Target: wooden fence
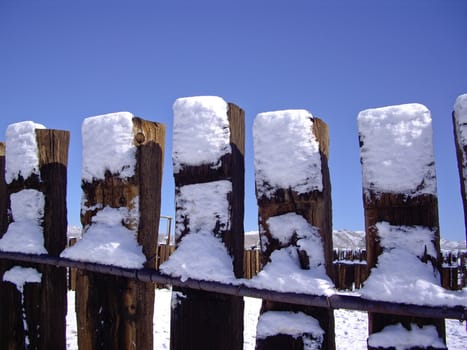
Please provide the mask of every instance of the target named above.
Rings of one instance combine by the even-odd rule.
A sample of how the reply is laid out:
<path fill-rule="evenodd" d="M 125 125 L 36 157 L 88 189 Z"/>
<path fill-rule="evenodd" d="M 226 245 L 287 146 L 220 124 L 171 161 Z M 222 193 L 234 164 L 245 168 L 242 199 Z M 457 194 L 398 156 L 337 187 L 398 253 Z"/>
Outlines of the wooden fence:
<path fill-rule="evenodd" d="M 442 286 L 447 289 L 454 290 L 458 290 L 462 289 L 467 286 L 467 250 L 456 250 L 448 251 L 444 250 L 446 251 L 442 251 L 443 258 L 442 265 Z"/>
<path fill-rule="evenodd" d="M 4 244 L 13 235 L 16 225 L 13 197 L 22 191 L 38 193 L 45 198 L 45 203 L 33 208 L 31 224 L 43 223 L 44 244 L 37 245 L 41 250 L 26 255 L 20 245 L 0 251 L 0 272 L 11 271 L 12 267 L 34 268 L 40 282 L 33 278 L 24 288 L 10 279 L 0 282 L 0 303 L 4 317 L 0 317 L 0 348 L 17 349 L 64 349 L 66 302 L 65 268 L 77 268 L 76 302 L 78 325 L 78 342 L 80 349 L 149 349 L 153 348 L 154 284 L 172 284 L 174 301 L 171 320 L 171 349 L 241 349 L 243 345 L 243 296 L 263 298 L 260 318 L 277 313 L 288 315 L 302 313 L 307 320 L 318 321 L 319 329 L 311 334 L 306 329 L 294 335 L 278 332 L 257 337 L 257 349 L 277 349 L 279 344 L 288 344 L 282 349 L 297 349 L 312 341 L 323 350 L 335 350 L 333 309 L 341 308 L 369 311 L 370 335 L 384 332 L 385 326 L 400 322 L 420 325 L 436 325 L 439 338 L 444 341 L 444 318 L 467 319 L 466 305 L 434 306 L 376 300 L 358 296 L 353 293 L 308 294 L 309 286 L 298 292 L 294 287 L 280 292 L 272 287 L 259 287 L 240 277 L 251 278 L 279 256 L 293 259 L 293 271 L 303 276 L 313 269 L 338 289 L 351 290 L 360 288 L 387 248 L 376 227 L 385 220 L 398 229 L 404 225 L 431 227 L 434 253 L 412 254 L 417 265 L 430 261 L 441 274 L 445 289 L 459 289 L 465 286 L 466 251 L 444 252 L 440 254 L 436 195 L 406 196 L 364 187 L 367 250 L 332 250 L 330 179 L 327 163 L 329 155 L 327 124 L 300 111 L 298 117 L 308 124 L 294 129 L 306 132 L 307 146 L 316 142 L 313 172 L 321 181 L 318 187 L 294 189 L 283 184 L 274 186 L 269 174 L 255 174 L 264 181 L 256 184 L 261 237 L 267 241 L 260 249 L 244 250 L 243 233 L 244 187 L 244 112 L 234 104 L 220 103 L 221 120 L 216 124 L 228 147 L 222 145 L 218 158 L 194 163 L 178 147 L 173 158 L 176 189 L 176 249 L 168 244 L 157 245 L 165 132 L 165 126 L 121 113 L 92 137 L 92 141 L 112 141 L 112 127 L 115 120 L 120 124 L 115 130 L 128 128 L 130 132 L 117 140 L 130 139 L 130 158 L 126 158 L 114 168 L 115 163 L 86 175 L 82 182 L 83 196 L 81 219 L 86 229 L 82 242 L 93 234 L 119 233 L 134 244 L 135 237 L 143 252 L 135 255 L 142 264 L 120 265 L 121 251 L 110 261 L 88 260 L 88 250 L 81 250 L 78 258 L 63 248 L 66 242 L 66 193 L 67 141 L 56 143 L 58 133 L 68 137 L 66 132 L 34 132 L 26 137 L 39 140 L 40 164 L 29 172 L 18 172 L 16 179 L 5 181 L 4 148 L 0 146 L 0 237 Z M 208 238 L 208 242 L 222 243 L 223 262 L 231 269 L 229 257 L 233 262 L 232 279 L 216 281 L 193 277 L 193 268 L 188 275 L 166 272 L 184 242 L 199 242 L 199 237 Z M 115 160 L 117 152 L 105 153 L 107 145 L 96 144 L 82 160 Z M 221 204 L 207 216 L 190 209 L 202 203 L 204 211 L 211 211 L 211 203 L 207 198 Z M 197 135 L 183 133 L 192 122 L 174 123 L 174 129 L 179 128 L 181 140 Z M 178 101 L 177 109 L 195 105 L 197 113 L 205 107 L 196 101 Z M 273 223 L 278 218 L 290 224 L 287 230 L 278 229 Z M 188 151 L 207 137 L 202 137 L 188 144 Z M 99 127 L 100 121 L 88 120 L 87 127 Z M 195 265 L 197 257 L 180 265 Z M 361 133 L 361 147 L 369 146 Z M 219 101 L 209 100 L 208 106 L 219 105 Z M 198 120 L 200 133 L 206 123 Z M 162 268 L 163 274 L 157 269 L 172 256 Z M 408 348 L 426 349 L 415 344 Z"/>

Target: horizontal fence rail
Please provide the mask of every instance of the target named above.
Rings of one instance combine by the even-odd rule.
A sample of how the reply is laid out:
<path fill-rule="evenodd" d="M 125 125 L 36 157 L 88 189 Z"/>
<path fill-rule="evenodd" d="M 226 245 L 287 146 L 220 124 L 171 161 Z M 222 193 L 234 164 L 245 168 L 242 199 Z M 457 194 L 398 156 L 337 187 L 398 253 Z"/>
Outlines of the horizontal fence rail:
<path fill-rule="evenodd" d="M 333 264 L 335 280 L 335 287 L 339 290 L 356 290 L 362 287 L 369 273 L 366 258 L 366 250 L 362 249 L 345 249 L 337 248 L 333 250 Z M 467 250 L 456 249 L 452 251 L 443 250 L 443 258 L 441 270 L 441 279 L 443 288 L 450 290 L 460 290 L 466 287 L 467 265 Z M 260 250 L 256 248 L 244 250 L 244 278 L 251 279 L 261 270 L 260 259 Z M 156 269 L 168 259 L 175 249 L 175 245 L 160 244 L 158 247 L 158 256 Z"/>
<path fill-rule="evenodd" d="M 130 269 L 107 265 L 74 260 L 46 255 L 34 255 L 0 251 L 0 259 L 4 259 L 48 265 L 58 267 L 77 268 L 83 270 L 134 279 L 139 281 L 183 287 L 204 291 L 221 293 L 230 295 L 257 298 L 281 302 L 334 309 L 345 309 L 384 313 L 398 315 L 420 317 L 435 317 L 451 319 L 467 320 L 467 306 L 457 306 L 453 307 L 443 306 L 433 306 L 406 304 L 365 299 L 357 295 L 343 294 L 335 294 L 328 296 L 321 296 L 299 293 L 280 292 L 249 287 L 241 283 L 237 284 L 231 284 L 216 282 L 190 279 L 184 280 L 163 274 L 153 269 Z"/>

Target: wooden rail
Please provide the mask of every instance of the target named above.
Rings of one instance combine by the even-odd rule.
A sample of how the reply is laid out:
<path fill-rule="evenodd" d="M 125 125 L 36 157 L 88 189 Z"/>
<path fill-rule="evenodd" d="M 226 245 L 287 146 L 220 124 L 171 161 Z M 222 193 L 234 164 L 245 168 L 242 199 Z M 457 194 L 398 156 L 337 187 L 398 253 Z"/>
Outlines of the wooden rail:
<path fill-rule="evenodd" d="M 356 290 L 362 287 L 364 282 L 368 276 L 369 272 L 366 260 L 366 249 L 334 249 L 333 254 L 333 264 L 336 290 Z M 441 280 L 443 288 L 450 290 L 460 290 L 467 286 L 467 250 L 456 250 L 452 251 L 443 251 L 443 259 L 441 271 Z M 260 251 L 256 248 L 244 250 L 244 278 L 251 279 L 261 270 L 260 255 Z M 162 263 L 168 259 L 175 249 L 174 245 L 160 244 L 158 248 L 158 253 L 157 270 Z"/>
<path fill-rule="evenodd" d="M 163 274 L 154 269 L 128 269 L 114 266 L 78 261 L 46 255 L 32 255 L 20 253 L 0 252 L 0 259 L 4 259 L 49 265 L 57 267 L 65 267 L 129 278 L 144 282 L 150 282 L 194 289 L 204 291 L 221 293 L 231 295 L 258 298 L 275 301 L 310 306 L 314 306 L 335 309 L 344 309 L 386 313 L 397 315 L 420 317 L 438 317 L 452 319 L 467 320 L 467 306 L 432 306 L 397 303 L 366 299 L 354 294 L 337 293 L 329 296 L 321 296 L 299 293 L 287 293 L 250 287 L 242 283 L 234 284 L 189 279 L 183 280 Z"/>

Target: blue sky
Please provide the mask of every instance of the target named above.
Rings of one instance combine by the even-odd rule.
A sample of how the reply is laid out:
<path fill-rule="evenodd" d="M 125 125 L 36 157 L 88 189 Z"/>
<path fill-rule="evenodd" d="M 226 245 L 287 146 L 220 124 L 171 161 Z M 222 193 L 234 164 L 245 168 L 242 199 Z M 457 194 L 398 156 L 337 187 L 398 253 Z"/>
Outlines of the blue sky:
<path fill-rule="evenodd" d="M 117 0 L 46 1 L 1 0 L 0 5 L 0 140 L 9 124 L 31 119 L 50 128 L 69 130 L 71 134 L 68 197 L 69 224 L 79 225 L 81 153 L 81 123 L 85 117 L 119 111 L 129 111 L 145 119 L 163 122 L 168 128 L 162 199 L 162 214 L 174 216 L 174 190 L 171 161 L 172 105 L 176 98 L 197 95 L 217 95 L 242 107 L 246 112 L 246 197 L 245 230 L 257 230 L 257 213 L 254 186 L 252 123 L 257 113 L 281 109 L 303 108 L 327 122 L 330 128 L 330 169 L 331 173 L 334 229 L 364 229 L 364 224 L 357 124 L 357 115 L 362 109 L 414 102 L 425 104 L 432 111 L 439 200 L 441 236 L 450 239 L 466 239 L 451 119 L 451 114 L 456 97 L 467 92 L 467 2 L 463 0 L 321 1 L 314 0 L 302 1 L 241 0 L 231 1 L 123 1 Z"/>

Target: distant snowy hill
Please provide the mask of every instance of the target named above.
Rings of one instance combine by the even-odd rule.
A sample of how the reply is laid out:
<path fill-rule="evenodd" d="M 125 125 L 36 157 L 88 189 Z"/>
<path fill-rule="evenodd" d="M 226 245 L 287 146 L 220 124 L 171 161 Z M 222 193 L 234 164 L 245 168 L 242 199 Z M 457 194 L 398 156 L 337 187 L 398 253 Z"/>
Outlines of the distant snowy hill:
<path fill-rule="evenodd" d="M 365 231 L 354 231 L 342 229 L 343 230 L 334 230 L 333 235 L 333 248 L 343 248 L 348 249 L 365 248 Z M 463 250 L 467 249 L 466 246 L 466 241 L 452 241 L 441 238 L 441 249 L 448 250 L 462 249 Z M 249 231 L 245 233 L 245 248 L 249 249 L 253 247 L 259 246 L 259 240 L 258 231 Z M 77 226 L 68 226 L 68 237 L 81 237 L 81 227 Z M 160 242 L 162 237 L 159 237 Z"/>
<path fill-rule="evenodd" d="M 349 248 L 353 249 L 356 248 L 365 248 L 365 231 L 352 231 L 343 229 L 345 230 L 335 230 L 333 233 L 333 244 L 334 248 Z M 445 250 L 466 249 L 466 241 L 452 241 L 441 238 L 440 243 L 441 249 Z"/>
<path fill-rule="evenodd" d="M 81 236 L 82 229 L 80 226 L 70 225 L 68 227 L 67 234 L 68 238 L 80 238 Z"/>
<path fill-rule="evenodd" d="M 336 248 L 354 249 L 361 248 L 365 248 L 365 231 L 337 230 L 333 230 L 333 247 Z"/>
<path fill-rule="evenodd" d="M 463 250 L 467 250 L 466 245 L 466 241 L 451 241 L 441 238 L 440 243 L 442 251 L 443 250 L 454 250 L 458 249 Z"/>
<path fill-rule="evenodd" d="M 343 230 L 333 230 L 333 248 L 350 249 L 365 248 L 365 231 L 354 231 L 342 229 Z M 441 244 L 441 249 L 448 250 L 462 249 L 465 250 L 466 248 L 466 241 L 453 241 L 447 240 L 442 238 L 440 242 Z M 259 242 L 258 231 L 250 231 L 245 233 L 245 248 L 250 248 Z"/>

